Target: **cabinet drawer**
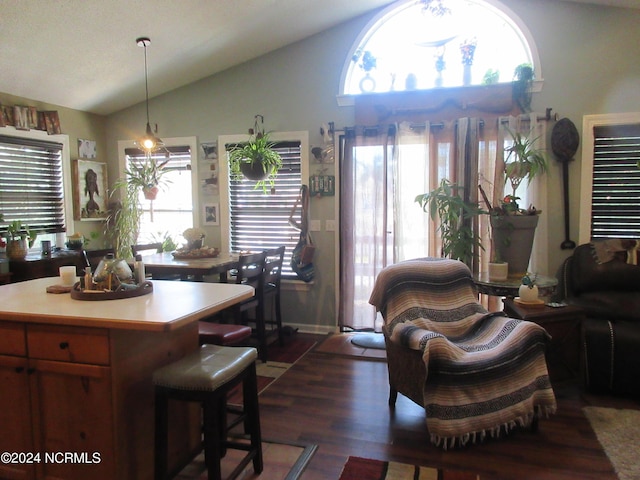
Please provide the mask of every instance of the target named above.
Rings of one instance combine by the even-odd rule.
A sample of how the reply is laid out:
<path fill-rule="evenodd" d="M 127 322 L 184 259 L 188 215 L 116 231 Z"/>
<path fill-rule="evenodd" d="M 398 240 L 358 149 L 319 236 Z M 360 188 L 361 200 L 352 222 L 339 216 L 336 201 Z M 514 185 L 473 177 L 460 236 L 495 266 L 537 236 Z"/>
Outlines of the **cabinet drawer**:
<path fill-rule="evenodd" d="M 23 324 L 8 322 L 0 322 L 0 354 L 7 355 L 26 356 L 25 328 Z"/>
<path fill-rule="evenodd" d="M 36 325 L 27 325 L 27 346 L 30 358 L 102 365 L 109 365 L 110 358 L 109 351 L 109 338 L 107 329 L 69 327 Z"/>

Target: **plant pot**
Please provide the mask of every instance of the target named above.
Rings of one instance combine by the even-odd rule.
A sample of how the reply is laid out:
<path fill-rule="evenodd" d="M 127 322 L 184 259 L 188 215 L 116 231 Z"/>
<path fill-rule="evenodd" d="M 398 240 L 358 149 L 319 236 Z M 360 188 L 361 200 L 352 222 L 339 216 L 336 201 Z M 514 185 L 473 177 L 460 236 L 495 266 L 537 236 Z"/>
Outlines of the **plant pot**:
<path fill-rule="evenodd" d="M 508 262 L 490 262 L 488 266 L 488 275 L 490 281 L 506 281 L 508 277 Z"/>
<path fill-rule="evenodd" d="M 159 189 L 156 185 L 152 187 L 144 188 L 143 193 L 145 197 L 145 199 L 150 200 L 155 200 L 157 196 Z"/>
<path fill-rule="evenodd" d="M 526 274 L 528 267 L 532 249 L 535 232 L 539 219 L 538 215 L 492 215 L 490 219 L 495 245 L 500 259 L 508 263 L 508 273 L 509 277 L 520 277 Z"/>
<path fill-rule="evenodd" d="M 23 260 L 26 256 L 28 251 L 27 244 L 27 240 L 17 239 L 12 240 L 8 240 L 6 248 L 6 256 L 11 260 Z"/>
<path fill-rule="evenodd" d="M 188 250 L 196 250 L 202 248 L 203 246 L 204 239 L 200 239 L 196 240 L 188 242 Z"/>
<path fill-rule="evenodd" d="M 519 296 L 521 301 L 526 302 L 532 303 L 537 301 L 539 293 L 537 284 L 532 287 L 522 284 L 519 288 Z"/>
<path fill-rule="evenodd" d="M 255 161 L 251 163 L 243 162 L 240 165 L 240 169 L 245 177 L 251 180 L 258 181 L 267 178 L 268 174 L 264 169 L 263 165 L 260 161 Z"/>

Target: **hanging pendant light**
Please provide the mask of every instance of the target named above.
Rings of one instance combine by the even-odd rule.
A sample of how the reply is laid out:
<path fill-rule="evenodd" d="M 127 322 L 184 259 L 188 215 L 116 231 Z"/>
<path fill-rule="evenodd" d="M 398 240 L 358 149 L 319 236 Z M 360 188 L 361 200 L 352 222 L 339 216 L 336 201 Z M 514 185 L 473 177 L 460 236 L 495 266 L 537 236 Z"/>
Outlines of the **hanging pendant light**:
<path fill-rule="evenodd" d="M 147 47 L 152 41 L 147 37 L 140 37 L 135 40 L 137 45 L 144 48 L 145 72 L 145 82 L 146 104 L 146 119 L 147 119 L 145 136 L 140 139 L 140 145 L 145 151 L 150 152 L 154 151 L 164 145 L 161 139 L 155 136 L 150 124 L 149 115 L 149 103 L 148 80 L 147 53 Z"/>

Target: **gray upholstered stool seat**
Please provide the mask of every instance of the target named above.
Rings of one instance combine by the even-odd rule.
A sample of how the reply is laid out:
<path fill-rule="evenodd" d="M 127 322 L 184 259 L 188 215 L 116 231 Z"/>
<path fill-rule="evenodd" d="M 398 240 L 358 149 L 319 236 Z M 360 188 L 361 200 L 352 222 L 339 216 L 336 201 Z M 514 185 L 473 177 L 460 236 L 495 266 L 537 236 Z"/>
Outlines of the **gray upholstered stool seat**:
<path fill-rule="evenodd" d="M 204 345 L 196 351 L 177 361 L 161 368 L 154 372 L 153 377 L 155 388 L 156 412 L 155 458 L 156 480 L 169 478 L 167 473 L 168 398 L 202 403 L 205 460 L 208 470 L 208 480 L 221 480 L 220 461 L 227 449 L 244 450 L 248 452 L 228 478 L 235 478 L 251 460 L 255 473 L 259 475 L 263 467 L 255 360 L 258 352 L 252 347 L 229 347 L 214 345 Z M 238 418 L 228 425 L 226 419 L 226 397 L 229 391 L 242 381 L 243 407 Z M 251 443 L 234 441 L 228 437 L 228 430 L 243 422 L 244 429 Z"/>

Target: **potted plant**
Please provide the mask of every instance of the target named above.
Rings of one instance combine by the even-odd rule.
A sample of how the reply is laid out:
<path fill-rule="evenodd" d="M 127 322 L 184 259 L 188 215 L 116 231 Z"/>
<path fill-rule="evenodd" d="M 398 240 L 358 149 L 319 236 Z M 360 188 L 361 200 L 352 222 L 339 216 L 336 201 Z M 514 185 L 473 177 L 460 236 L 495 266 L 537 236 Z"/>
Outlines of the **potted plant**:
<path fill-rule="evenodd" d="M 156 159 L 149 155 L 143 163 L 138 164 L 132 163 L 129 169 L 125 169 L 125 173 L 128 185 L 141 189 L 146 199 L 151 200 L 155 200 L 160 186 L 167 183 L 167 179 L 163 177 L 167 171 L 165 167 L 169 160 L 168 156 L 164 161 L 158 162 Z"/>
<path fill-rule="evenodd" d="M 486 212 L 476 204 L 468 203 L 460 196 L 461 187 L 452 183 L 447 179 L 443 179 L 437 188 L 429 192 L 416 196 L 415 201 L 435 220 L 438 216 L 441 224 L 437 227 L 442 239 L 442 255 L 448 257 L 462 261 L 467 265 L 471 265 L 475 248 L 483 249 L 479 235 L 475 233 L 472 224 L 473 218 Z"/>
<path fill-rule="evenodd" d="M 113 245 L 115 253 L 118 258 L 129 258 L 131 255 L 131 245 L 136 244 L 140 228 L 140 223 L 142 214 L 142 210 L 139 199 L 139 188 L 136 184 L 125 181 L 120 181 L 115 183 L 113 193 L 120 188 L 124 188 L 124 195 L 119 202 L 111 202 L 109 209 L 109 214 L 105 223 L 105 237 L 110 239 Z"/>
<path fill-rule="evenodd" d="M 243 177 L 256 181 L 256 188 L 261 187 L 265 192 L 267 191 L 266 184 L 269 183 L 271 188 L 273 188 L 275 178 L 282 165 L 282 159 L 279 153 L 272 148 L 276 144 L 269 139 L 269 133 L 264 131 L 263 127 L 258 128 L 258 119 L 263 123 L 263 115 L 255 115 L 255 127 L 249 130 L 250 138 L 248 141 L 235 146 L 228 153 L 230 170 L 232 177 L 237 180 Z"/>
<path fill-rule="evenodd" d="M 545 152 L 534 147 L 537 139 L 533 139 L 520 133 L 514 133 L 507 129 L 513 140 L 512 145 L 506 148 L 507 156 L 504 169 L 505 185 L 508 180 L 512 189 L 512 194 L 505 195 L 500 206 L 494 207 L 488 204 L 487 197 L 483 194 L 491 215 L 490 220 L 495 251 L 499 258 L 509 264 L 509 276 L 521 276 L 526 272 L 532 248 L 535 231 L 541 211 L 532 206 L 526 209 L 520 208 L 518 202 L 520 198 L 514 195 L 519 185 L 526 179 L 528 184 L 536 177 L 546 172 L 548 168 L 547 158 Z"/>
<path fill-rule="evenodd" d="M 28 226 L 19 220 L 15 220 L 7 226 L 7 232 L 9 236 L 6 248 L 6 254 L 8 259 L 15 260 L 25 259 L 29 248 L 33 246 L 37 237 L 37 232 L 30 230 Z"/>
<path fill-rule="evenodd" d="M 537 278 L 537 274 L 532 274 L 528 273 L 522 277 L 522 282 L 519 288 L 519 296 L 521 301 L 528 303 L 534 303 L 538 301 L 538 297 L 539 293 L 537 284 L 536 283 Z"/>

